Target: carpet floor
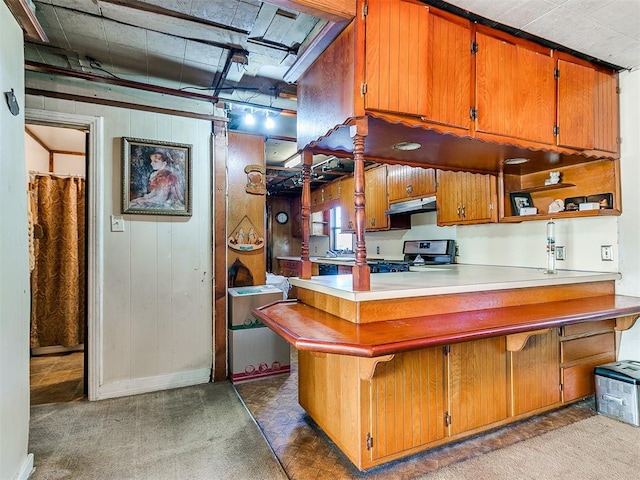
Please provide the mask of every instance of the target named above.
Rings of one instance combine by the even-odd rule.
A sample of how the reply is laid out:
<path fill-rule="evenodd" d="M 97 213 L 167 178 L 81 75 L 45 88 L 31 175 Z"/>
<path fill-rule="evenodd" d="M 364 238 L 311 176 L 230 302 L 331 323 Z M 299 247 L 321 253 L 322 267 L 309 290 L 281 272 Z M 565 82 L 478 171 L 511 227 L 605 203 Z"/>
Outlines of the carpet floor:
<path fill-rule="evenodd" d="M 34 454 L 35 470 L 29 480 L 58 480 L 67 479 L 100 480 L 246 479 L 267 480 L 287 479 L 286 475 L 255 422 L 249 414 L 229 382 L 222 382 L 101 401 L 39 405 L 31 408 L 29 452 Z"/>
<path fill-rule="evenodd" d="M 595 416 L 505 448 L 493 451 L 420 477 L 419 480 L 451 480 L 474 479 L 509 480 L 519 479 L 542 480 L 601 480 L 605 479 L 626 480 L 637 480 L 640 476 L 640 428 L 635 427 L 604 416 Z"/>

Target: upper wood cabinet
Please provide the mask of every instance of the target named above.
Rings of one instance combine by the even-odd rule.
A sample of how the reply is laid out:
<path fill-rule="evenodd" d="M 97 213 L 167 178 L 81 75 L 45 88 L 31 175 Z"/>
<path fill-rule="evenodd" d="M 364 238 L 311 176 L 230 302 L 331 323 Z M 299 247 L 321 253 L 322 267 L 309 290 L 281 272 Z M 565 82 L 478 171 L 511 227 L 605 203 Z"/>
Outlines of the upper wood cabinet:
<path fill-rule="evenodd" d="M 546 144 L 550 146 L 555 143 L 554 131 L 555 117 L 555 60 L 550 49 L 523 40 L 486 27 L 477 26 L 476 39 L 477 48 L 476 61 L 476 132 L 494 134 L 521 140 Z"/>
<path fill-rule="evenodd" d="M 389 112 L 397 112 L 420 117 L 424 121 L 468 129 L 470 125 L 469 113 L 471 97 L 470 22 L 464 19 L 433 10 L 422 3 L 411 0 L 375 0 L 367 3 L 365 62 L 365 109 Z"/>
<path fill-rule="evenodd" d="M 619 109 L 617 77 L 614 72 L 608 72 L 581 61 L 563 56 L 558 59 L 558 146 L 586 150 L 597 150 L 609 152 L 618 152 L 619 120 L 618 113 Z"/>
<path fill-rule="evenodd" d="M 355 220 L 354 186 L 354 179 L 352 175 L 347 177 L 343 177 L 340 181 L 340 187 L 341 195 L 339 200 L 339 204 L 341 208 L 341 230 L 344 232 L 354 232 L 356 223 Z"/>
<path fill-rule="evenodd" d="M 384 230 L 389 229 L 389 216 L 385 213 L 388 208 L 387 185 L 387 165 L 382 165 L 365 171 L 365 216 L 366 220 L 365 227 L 367 231 Z"/>
<path fill-rule="evenodd" d="M 437 170 L 437 223 L 441 226 L 448 225 L 467 224 L 488 223 L 497 221 L 497 211 L 496 207 L 497 193 L 497 180 L 495 176 L 486 174 L 478 174 L 462 172 L 443 171 Z"/>
<path fill-rule="evenodd" d="M 424 196 L 435 194 L 436 190 L 435 170 L 430 168 L 429 169 L 404 165 L 387 165 L 387 179 L 388 197 L 389 203 L 393 203 L 415 198 L 420 198 Z"/>

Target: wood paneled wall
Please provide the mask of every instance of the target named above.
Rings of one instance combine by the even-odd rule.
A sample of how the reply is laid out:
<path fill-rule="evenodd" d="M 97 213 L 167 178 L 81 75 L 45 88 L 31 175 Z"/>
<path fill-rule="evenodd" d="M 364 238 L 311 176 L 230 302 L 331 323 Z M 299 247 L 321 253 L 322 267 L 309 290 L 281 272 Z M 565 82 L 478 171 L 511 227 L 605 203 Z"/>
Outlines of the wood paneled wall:
<path fill-rule="evenodd" d="M 264 137 L 234 132 L 229 132 L 228 137 L 228 199 L 227 230 L 228 236 L 233 235 L 236 228 L 248 219 L 256 230 L 256 234 L 264 239 L 265 244 L 263 248 L 251 251 L 240 251 L 228 248 L 227 253 L 227 267 L 231 266 L 237 258 L 250 270 L 254 285 L 264 285 L 266 281 L 266 236 L 265 194 L 252 194 L 246 192 L 247 176 L 244 169 L 249 165 L 258 165 L 265 166 L 265 146 Z M 249 233 L 245 228 L 245 236 Z"/>

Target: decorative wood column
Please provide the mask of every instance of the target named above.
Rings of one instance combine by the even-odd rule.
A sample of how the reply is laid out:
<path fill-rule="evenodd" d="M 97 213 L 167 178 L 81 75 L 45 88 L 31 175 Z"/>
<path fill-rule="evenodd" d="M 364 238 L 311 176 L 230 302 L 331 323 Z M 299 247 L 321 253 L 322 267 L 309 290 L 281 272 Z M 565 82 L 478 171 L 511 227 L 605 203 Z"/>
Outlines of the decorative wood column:
<path fill-rule="evenodd" d="M 310 215 L 311 193 L 310 188 L 311 168 L 313 157 L 312 151 L 307 150 L 302 151 L 302 175 L 303 183 L 302 190 L 301 213 L 302 231 L 301 254 L 301 263 L 300 278 L 305 279 L 310 279 L 312 274 L 312 268 L 309 256 L 310 220 Z"/>
<path fill-rule="evenodd" d="M 364 149 L 365 138 L 368 132 L 368 125 L 366 117 L 356 119 L 355 125 L 351 126 L 350 134 L 353 139 L 354 149 L 354 187 L 356 247 L 355 248 L 355 264 L 352 269 L 353 277 L 353 289 L 357 291 L 366 291 L 370 290 L 370 269 L 366 262 L 366 254 L 365 231 L 366 226 L 365 205 Z"/>

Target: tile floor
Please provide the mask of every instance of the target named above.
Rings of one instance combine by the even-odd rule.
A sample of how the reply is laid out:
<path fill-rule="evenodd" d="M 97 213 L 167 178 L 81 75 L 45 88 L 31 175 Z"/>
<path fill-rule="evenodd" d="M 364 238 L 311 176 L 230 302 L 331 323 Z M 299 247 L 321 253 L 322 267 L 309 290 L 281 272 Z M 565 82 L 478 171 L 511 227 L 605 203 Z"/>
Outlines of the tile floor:
<path fill-rule="evenodd" d="M 30 389 L 31 405 L 38 405 L 48 403 L 71 402 L 85 400 L 84 389 L 84 352 L 73 352 L 62 354 L 52 354 L 33 357 L 30 360 Z"/>
<path fill-rule="evenodd" d="M 290 376 L 280 376 L 236 385 L 236 389 L 262 430 L 290 479 L 356 479 L 363 478 L 379 480 L 388 479 L 411 479 L 443 467 L 550 431 L 596 414 L 593 397 L 567 407 L 449 445 L 440 447 L 372 469 L 364 473 L 357 470 L 297 403 L 297 355 L 292 350 L 292 367 Z"/>

